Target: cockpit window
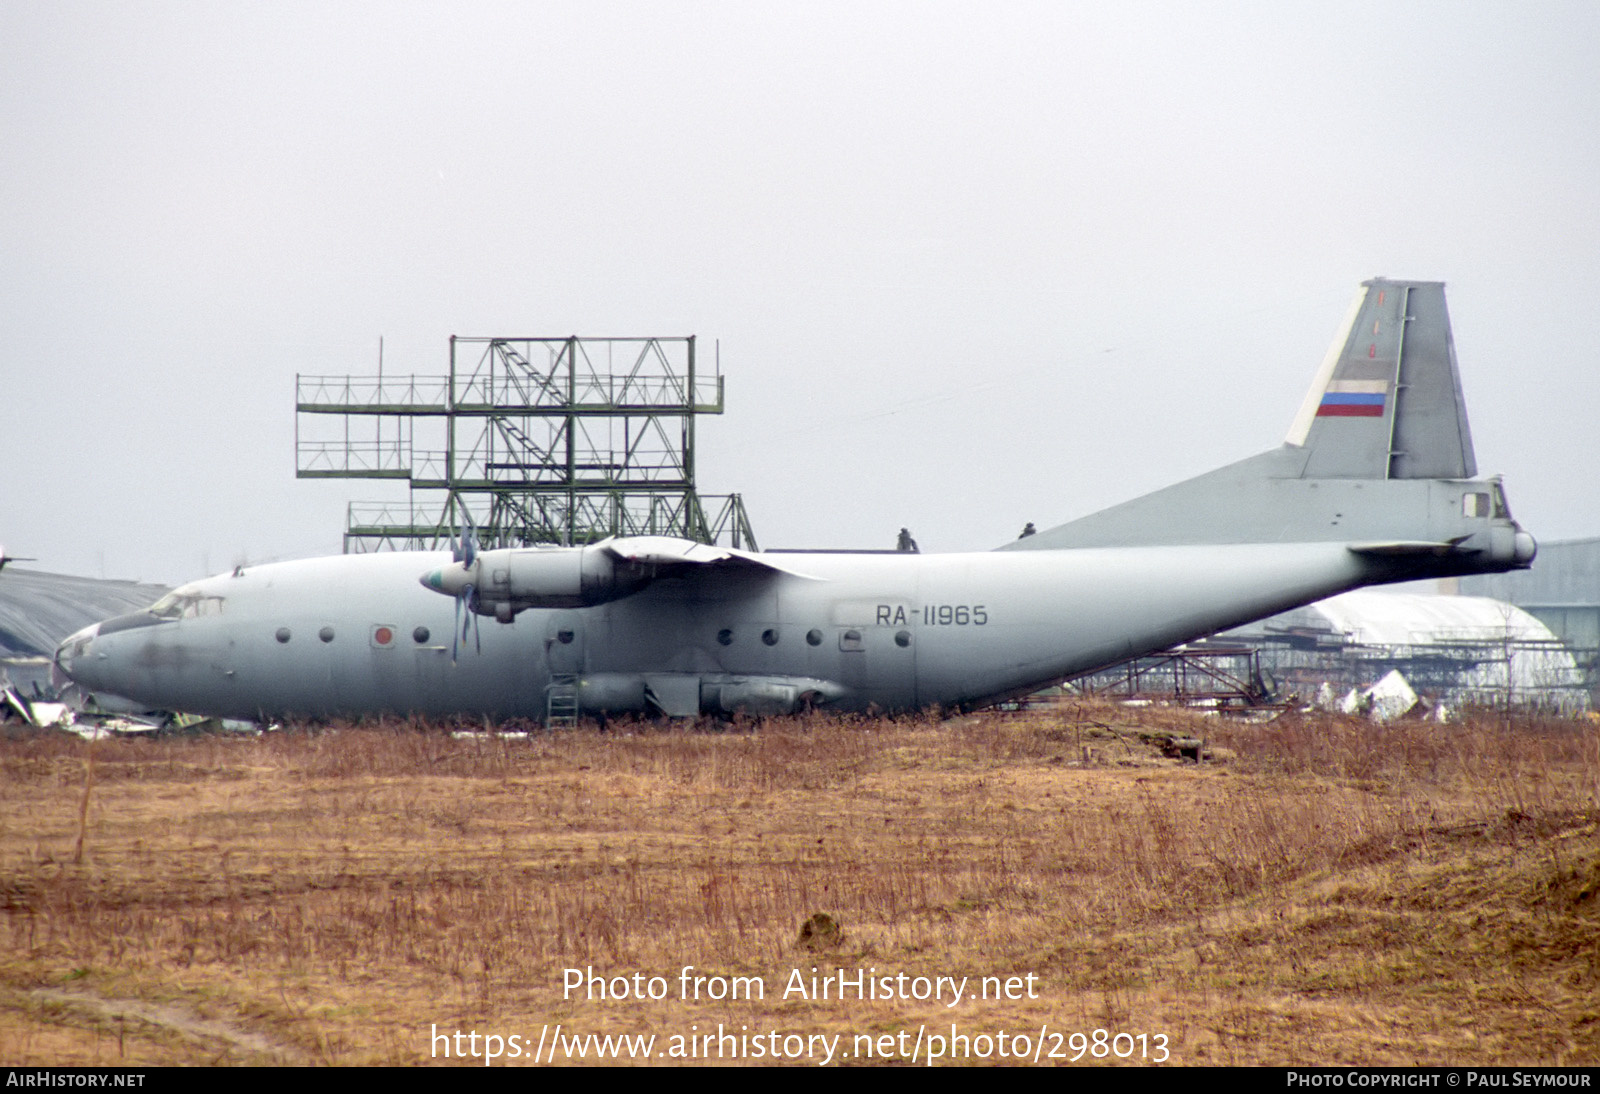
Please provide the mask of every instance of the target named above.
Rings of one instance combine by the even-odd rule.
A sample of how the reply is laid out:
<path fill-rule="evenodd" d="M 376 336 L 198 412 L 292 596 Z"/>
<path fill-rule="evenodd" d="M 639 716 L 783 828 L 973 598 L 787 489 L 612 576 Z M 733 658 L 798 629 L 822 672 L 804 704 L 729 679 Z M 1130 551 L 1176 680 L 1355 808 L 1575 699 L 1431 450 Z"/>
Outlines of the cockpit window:
<path fill-rule="evenodd" d="M 174 592 L 161 597 L 149 610 L 151 614 L 161 618 L 177 618 L 181 613 L 181 598 L 178 593 Z"/>
<path fill-rule="evenodd" d="M 185 586 L 159 599 L 149 610 L 150 614 L 162 619 L 187 619 L 221 614 L 224 597 L 204 594 Z"/>
<path fill-rule="evenodd" d="M 1509 520 L 1511 517 L 1502 486 L 1499 482 L 1493 482 L 1491 486 L 1493 501 L 1493 514 L 1496 519 Z"/>

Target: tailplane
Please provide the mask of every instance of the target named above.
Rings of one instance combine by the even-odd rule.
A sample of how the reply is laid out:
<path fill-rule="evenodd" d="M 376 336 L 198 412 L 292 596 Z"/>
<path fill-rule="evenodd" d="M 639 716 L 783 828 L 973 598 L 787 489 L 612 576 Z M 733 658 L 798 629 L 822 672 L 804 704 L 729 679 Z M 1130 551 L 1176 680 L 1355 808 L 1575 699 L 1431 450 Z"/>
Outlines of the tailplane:
<path fill-rule="evenodd" d="M 1345 542 L 1363 554 L 1431 558 L 1433 572 L 1475 572 L 1528 566 L 1533 554 L 1533 540 L 1512 521 L 1498 480 L 1473 481 L 1477 471 L 1442 283 L 1377 279 L 1363 283 L 1282 447 L 1006 545 L 1002 550 L 1197 544 Z"/>

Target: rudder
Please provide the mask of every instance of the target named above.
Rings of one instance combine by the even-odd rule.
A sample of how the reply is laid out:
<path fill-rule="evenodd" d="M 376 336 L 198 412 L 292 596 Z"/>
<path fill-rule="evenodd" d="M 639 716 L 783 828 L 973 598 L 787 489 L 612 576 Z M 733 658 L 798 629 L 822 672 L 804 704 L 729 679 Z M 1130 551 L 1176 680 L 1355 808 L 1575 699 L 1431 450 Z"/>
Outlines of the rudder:
<path fill-rule="evenodd" d="M 1477 472 L 1442 282 L 1372 280 L 1364 283 L 1285 441 L 1307 451 L 1301 477 L 1312 479 L 1471 479 Z"/>

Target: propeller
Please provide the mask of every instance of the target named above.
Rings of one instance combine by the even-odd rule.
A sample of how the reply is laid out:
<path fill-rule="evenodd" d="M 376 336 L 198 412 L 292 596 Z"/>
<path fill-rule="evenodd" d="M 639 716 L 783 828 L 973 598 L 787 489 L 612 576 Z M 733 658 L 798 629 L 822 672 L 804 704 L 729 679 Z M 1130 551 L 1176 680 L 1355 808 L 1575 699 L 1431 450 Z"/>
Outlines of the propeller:
<path fill-rule="evenodd" d="M 460 563 L 469 570 L 472 566 L 478 552 L 478 548 L 476 534 L 468 516 L 463 511 L 463 516 L 466 520 L 466 527 L 459 540 L 452 538 L 452 555 L 453 561 Z"/>
<path fill-rule="evenodd" d="M 468 583 L 462 589 L 455 602 L 456 620 L 461 623 L 459 634 L 452 627 L 452 663 L 456 662 L 459 643 L 465 641 L 469 629 L 473 632 L 476 652 L 481 654 L 481 634 L 479 618 L 477 590 L 474 584 Z M 464 601 L 469 613 L 465 622 L 461 621 L 461 609 Z"/>
<path fill-rule="evenodd" d="M 473 631 L 476 652 L 481 654 L 481 631 L 477 622 L 479 603 L 475 583 L 469 581 L 461 589 L 455 598 L 455 620 L 461 626 L 452 628 L 452 663 L 456 662 L 460 643 L 465 641 L 469 628 Z M 452 537 L 452 559 L 470 573 L 478 556 L 478 546 L 475 528 L 464 504 L 457 499 L 463 529 L 459 538 Z M 461 618 L 461 610 L 464 603 L 470 613 L 464 622 Z"/>

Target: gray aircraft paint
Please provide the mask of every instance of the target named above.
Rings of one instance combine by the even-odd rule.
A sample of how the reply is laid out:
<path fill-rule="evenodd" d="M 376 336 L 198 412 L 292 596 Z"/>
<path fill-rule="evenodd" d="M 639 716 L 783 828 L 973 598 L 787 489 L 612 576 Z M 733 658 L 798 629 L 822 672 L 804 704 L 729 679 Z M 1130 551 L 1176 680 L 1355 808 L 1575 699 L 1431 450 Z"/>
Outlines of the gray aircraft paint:
<path fill-rule="evenodd" d="M 483 551 L 468 566 L 446 553 L 354 555 L 261 566 L 183 586 L 159 616 L 139 612 L 88 628 L 62 643 L 56 663 L 82 685 L 173 709 L 238 717 L 407 713 L 542 717 L 554 676 L 573 674 L 582 710 L 680 715 L 703 711 L 876 710 L 977 706 L 1362 585 L 1527 566 L 1534 543 L 1509 517 L 1498 482 L 1469 481 L 1475 466 L 1441 284 L 1377 280 L 1364 285 L 1285 446 L 984 554 L 747 553 L 659 539 L 618 540 L 587 548 Z M 463 639 L 457 627 L 464 585 L 476 588 L 480 615 Z"/>

